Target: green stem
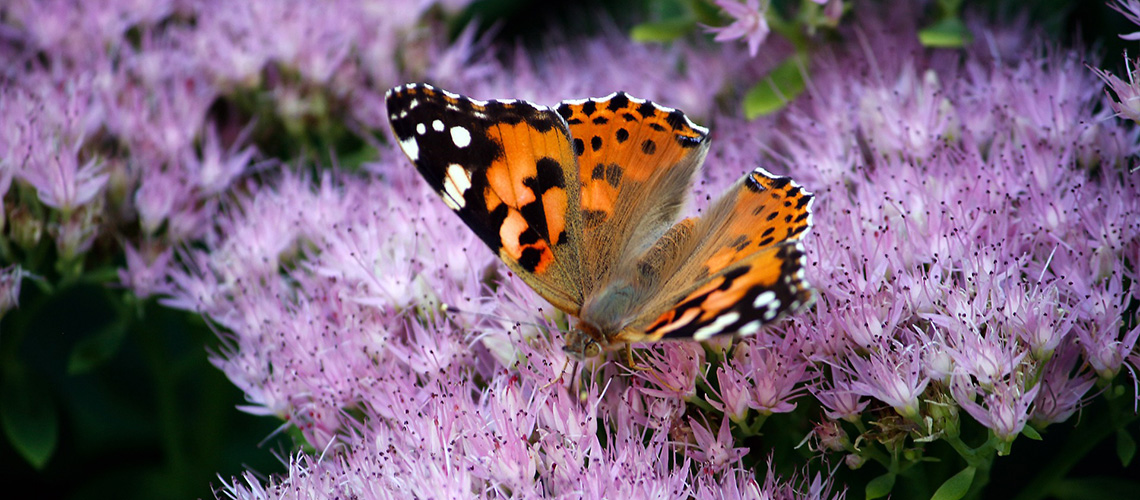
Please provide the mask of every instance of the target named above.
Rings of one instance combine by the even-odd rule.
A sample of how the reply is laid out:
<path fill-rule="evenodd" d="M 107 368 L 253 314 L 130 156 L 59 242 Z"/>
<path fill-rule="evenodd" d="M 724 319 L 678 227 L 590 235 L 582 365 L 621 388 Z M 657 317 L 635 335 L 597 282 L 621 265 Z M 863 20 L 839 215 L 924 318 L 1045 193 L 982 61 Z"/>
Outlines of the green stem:
<path fill-rule="evenodd" d="M 700 408 L 706 412 L 713 413 L 717 413 L 717 410 L 709 403 L 702 398 L 698 396 L 690 398 L 687 402 Z"/>
<path fill-rule="evenodd" d="M 176 392 L 175 381 L 171 371 L 172 361 L 154 332 L 140 331 L 140 329 L 128 327 L 137 336 L 152 373 L 151 380 L 154 385 L 155 399 L 158 415 L 158 426 L 163 446 L 173 477 L 185 477 L 184 473 L 188 468 L 186 452 L 180 438 L 183 428 L 175 396 Z M 119 316 L 132 323 L 129 314 Z"/>

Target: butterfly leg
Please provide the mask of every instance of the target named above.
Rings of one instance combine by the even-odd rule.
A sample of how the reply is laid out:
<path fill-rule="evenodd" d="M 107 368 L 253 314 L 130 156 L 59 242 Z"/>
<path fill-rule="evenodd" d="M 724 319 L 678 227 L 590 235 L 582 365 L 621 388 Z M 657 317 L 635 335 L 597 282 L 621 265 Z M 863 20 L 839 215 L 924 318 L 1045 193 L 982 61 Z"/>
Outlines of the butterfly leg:
<path fill-rule="evenodd" d="M 559 375 L 555 378 L 549 382 L 545 384 L 538 389 L 540 392 L 557 383 L 561 382 L 565 373 L 567 367 L 570 361 L 568 356 L 565 361 L 563 366 L 559 371 Z"/>
<path fill-rule="evenodd" d="M 635 360 L 632 355 L 632 349 L 631 344 L 627 343 L 626 342 L 624 350 L 628 367 L 634 370 L 638 371 L 649 372 L 653 371 L 651 367 L 640 365 Z"/>

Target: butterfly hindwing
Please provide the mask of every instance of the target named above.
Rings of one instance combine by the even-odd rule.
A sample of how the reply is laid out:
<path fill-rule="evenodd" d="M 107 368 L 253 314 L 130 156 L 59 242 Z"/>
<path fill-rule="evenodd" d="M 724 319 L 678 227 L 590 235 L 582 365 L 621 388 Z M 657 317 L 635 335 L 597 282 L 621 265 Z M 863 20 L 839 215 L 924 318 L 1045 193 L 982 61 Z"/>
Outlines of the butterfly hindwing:
<path fill-rule="evenodd" d="M 432 188 L 511 269 L 556 307 L 575 315 L 582 301 L 578 252 L 580 233 L 578 172 L 565 120 L 551 109 L 522 101 L 477 101 L 423 84 L 411 84 L 393 88 L 386 97 L 391 127 L 402 148 Z"/>
<path fill-rule="evenodd" d="M 804 255 L 800 240 L 810 227 L 813 196 L 787 177 L 776 176 L 758 168 L 735 184 L 699 218 L 682 221 L 669 232 L 679 234 L 672 240 L 663 239 L 647 254 L 660 256 L 653 266 L 661 276 L 659 292 L 630 333 L 624 333 L 627 341 L 649 341 L 664 338 L 693 338 L 701 340 L 720 333 L 752 334 L 763 325 L 809 305 L 814 297 L 804 278 Z"/>

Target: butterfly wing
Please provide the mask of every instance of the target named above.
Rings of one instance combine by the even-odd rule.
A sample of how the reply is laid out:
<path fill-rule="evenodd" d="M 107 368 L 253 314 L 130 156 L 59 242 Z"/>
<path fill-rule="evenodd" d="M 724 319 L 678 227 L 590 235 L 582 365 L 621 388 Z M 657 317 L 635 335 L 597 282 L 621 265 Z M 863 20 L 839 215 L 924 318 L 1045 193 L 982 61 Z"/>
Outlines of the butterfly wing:
<path fill-rule="evenodd" d="M 775 176 L 762 169 L 756 169 L 735 184 L 702 217 L 687 219 L 677 224 L 642 257 L 642 273 L 656 273 L 659 286 L 633 327 L 623 330 L 614 341 L 639 342 L 670 338 L 692 338 L 701 340 L 720 333 L 753 334 L 765 324 L 810 305 L 814 296 L 804 277 L 804 254 L 800 240 L 810 227 L 813 196 L 787 177 Z"/>
<path fill-rule="evenodd" d="M 409 84 L 390 89 L 386 98 L 391 127 L 401 147 L 428 183 L 454 212 L 519 276 L 558 309 L 577 315 L 583 296 L 578 251 L 581 234 L 578 169 L 572 149 L 570 133 L 564 119 L 549 108 L 522 101 L 478 101 L 422 84 Z"/>
<path fill-rule="evenodd" d="M 582 184 L 580 196 L 583 222 L 583 267 L 595 286 L 604 286 L 625 270 L 622 261 L 642 252 L 664 233 L 675 220 L 687 199 L 693 179 L 708 149 L 707 130 L 694 124 L 679 111 L 618 92 L 607 97 L 563 102 L 556 109 L 568 124 Z M 618 306 L 613 314 L 621 314 Z"/>

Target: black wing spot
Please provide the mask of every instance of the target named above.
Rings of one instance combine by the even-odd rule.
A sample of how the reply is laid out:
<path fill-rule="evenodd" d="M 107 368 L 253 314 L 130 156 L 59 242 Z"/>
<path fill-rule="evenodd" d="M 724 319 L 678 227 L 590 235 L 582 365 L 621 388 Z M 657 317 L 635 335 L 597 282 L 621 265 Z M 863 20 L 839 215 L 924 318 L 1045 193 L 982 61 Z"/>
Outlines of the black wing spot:
<path fill-rule="evenodd" d="M 649 125 L 652 129 L 656 131 L 661 132 L 665 131 L 665 127 L 664 127 L 657 123 L 650 123 Z"/>
<path fill-rule="evenodd" d="M 598 136 L 594 136 L 591 140 L 591 147 L 593 151 L 597 151 L 601 149 L 602 145 L 602 139 Z"/>
<path fill-rule="evenodd" d="M 773 233 L 775 228 L 773 227 L 769 227 L 762 233 L 761 237 L 765 237 L 769 236 Z"/>
<path fill-rule="evenodd" d="M 524 249 L 518 262 L 522 268 L 528 272 L 532 273 L 536 270 L 538 265 L 541 261 L 542 251 L 536 248 L 531 247 Z"/>
<path fill-rule="evenodd" d="M 612 163 L 605 167 L 605 178 L 608 184 L 616 188 L 620 183 L 623 175 L 623 171 L 622 167 L 615 163 Z"/>
<path fill-rule="evenodd" d="M 584 142 L 579 138 L 575 138 L 573 141 L 573 151 L 576 156 L 580 156 L 584 153 L 585 147 Z"/>
<path fill-rule="evenodd" d="M 729 246 L 740 252 L 745 249 L 751 241 L 746 235 L 739 235 Z"/>
<path fill-rule="evenodd" d="M 641 146 L 642 151 L 644 154 L 651 155 L 655 153 L 657 148 L 656 144 L 653 140 L 649 139 L 644 141 Z"/>
<path fill-rule="evenodd" d="M 814 197 L 810 195 L 809 196 L 805 196 L 801 198 L 800 199 L 797 203 L 796 206 L 797 209 L 801 209 L 810 202 L 810 200 Z"/>
<path fill-rule="evenodd" d="M 591 228 L 596 227 L 605 221 L 608 216 L 607 212 L 598 210 L 583 210 L 583 221 L 587 227 Z"/>
<path fill-rule="evenodd" d="M 770 245 L 775 241 L 775 237 L 769 237 L 765 238 L 759 242 L 758 247 L 762 247 L 760 248 L 766 247 Z M 773 228 L 768 228 L 771 229 Z"/>
<path fill-rule="evenodd" d="M 602 125 L 608 123 L 609 120 L 606 117 L 602 116 L 598 116 L 598 117 L 593 118 L 592 123 L 596 125 Z"/>
<path fill-rule="evenodd" d="M 683 148 L 690 148 L 698 146 L 703 142 L 703 137 L 689 137 L 681 134 L 677 134 L 674 136 L 678 144 Z"/>
<path fill-rule="evenodd" d="M 618 92 L 609 102 L 607 105 L 607 109 L 611 111 L 615 111 L 622 108 L 625 108 L 630 102 L 627 96 L 624 92 Z"/>
<path fill-rule="evenodd" d="M 555 159 L 548 157 L 542 157 L 536 163 L 536 171 L 538 192 L 536 194 L 541 195 L 552 188 L 565 188 L 565 181 L 562 167 Z"/>
<path fill-rule="evenodd" d="M 778 177 L 772 180 L 772 186 L 776 189 L 781 189 L 791 182 L 791 179 L 788 177 Z"/>
<path fill-rule="evenodd" d="M 638 119 L 632 114 L 627 112 L 622 114 L 622 117 L 625 121 L 630 122 L 635 121 Z"/>
<path fill-rule="evenodd" d="M 592 100 L 587 100 L 582 107 L 582 112 L 588 117 L 592 116 L 596 111 L 596 102 Z"/>
<path fill-rule="evenodd" d="M 775 219 L 775 218 L 779 216 L 779 211 L 774 211 L 768 215 L 766 219 L 767 221 L 771 221 Z"/>
<path fill-rule="evenodd" d="M 605 178 L 606 171 L 606 167 L 602 163 L 598 163 L 592 170 L 591 174 L 591 178 L 595 180 L 601 180 Z"/>
<path fill-rule="evenodd" d="M 647 118 L 656 114 L 656 109 L 651 102 L 647 101 L 637 107 L 636 110 L 643 118 Z"/>
<path fill-rule="evenodd" d="M 622 143 L 628 139 L 629 135 L 628 131 L 624 128 L 619 128 L 616 133 L 616 139 L 618 143 Z"/>
<path fill-rule="evenodd" d="M 566 120 L 569 121 L 573 113 L 569 106 L 565 104 L 561 104 L 555 111 Z"/>
<path fill-rule="evenodd" d="M 764 186 L 757 181 L 754 176 L 748 176 L 745 185 L 750 191 L 758 193 L 765 190 Z"/>
<path fill-rule="evenodd" d="M 540 240 L 539 236 L 536 231 L 531 230 L 521 232 L 518 238 L 518 243 L 521 245 L 531 245 L 536 243 Z"/>
<path fill-rule="evenodd" d="M 687 128 L 687 121 L 683 113 L 679 110 L 675 110 L 667 115 L 666 121 L 673 130 L 679 130 Z"/>

